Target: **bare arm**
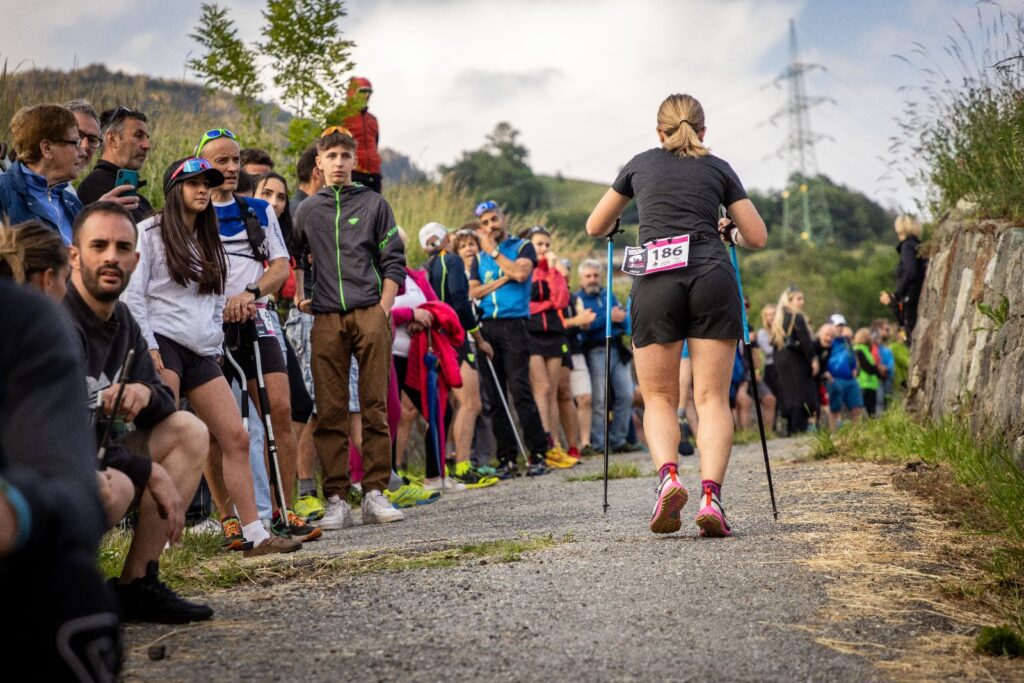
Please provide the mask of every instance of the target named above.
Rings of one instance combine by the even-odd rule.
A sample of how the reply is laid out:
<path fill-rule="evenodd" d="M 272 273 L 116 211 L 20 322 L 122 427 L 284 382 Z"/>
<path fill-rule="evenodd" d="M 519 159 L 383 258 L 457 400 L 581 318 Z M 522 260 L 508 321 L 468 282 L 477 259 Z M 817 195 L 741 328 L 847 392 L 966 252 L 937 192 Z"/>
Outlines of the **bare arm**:
<path fill-rule="evenodd" d="M 603 237 L 611 231 L 615 221 L 621 214 L 629 202 L 629 198 L 610 188 L 599 201 L 587 220 L 586 229 L 587 234 L 592 237 Z"/>
<path fill-rule="evenodd" d="M 500 253 L 495 260 L 501 269 L 505 272 L 508 279 L 520 283 L 530 280 L 534 266 L 533 262 L 527 258 L 518 258 L 513 261 Z"/>
<path fill-rule="evenodd" d="M 279 258 L 270 261 L 269 266 L 265 271 L 258 284 L 262 294 L 277 293 L 288 279 L 289 273 L 289 258 Z"/>
<path fill-rule="evenodd" d="M 739 230 L 739 238 L 736 243 L 745 248 L 754 250 L 765 248 L 767 241 L 767 231 L 764 223 L 752 201 L 748 199 L 742 199 L 731 204 L 727 208 L 730 217 Z"/>

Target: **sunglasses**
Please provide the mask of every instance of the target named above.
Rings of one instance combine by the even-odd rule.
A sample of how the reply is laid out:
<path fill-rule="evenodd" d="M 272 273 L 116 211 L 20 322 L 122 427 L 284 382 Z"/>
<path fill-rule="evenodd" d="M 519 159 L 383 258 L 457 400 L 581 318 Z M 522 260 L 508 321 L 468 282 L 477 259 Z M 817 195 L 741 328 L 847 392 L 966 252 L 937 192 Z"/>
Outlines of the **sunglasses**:
<path fill-rule="evenodd" d="M 205 145 L 211 141 L 222 137 L 226 137 L 237 142 L 237 138 L 235 134 L 227 129 L 219 128 L 217 129 L 211 129 L 204 133 L 196 147 L 194 152 L 194 156 L 198 156 Z"/>
<path fill-rule="evenodd" d="M 335 125 L 327 128 L 318 136 L 322 139 L 323 138 L 336 133 L 350 137 L 353 137 L 351 132 L 346 128 L 342 126 Z"/>
<path fill-rule="evenodd" d="M 185 160 L 171 175 L 170 180 L 172 181 L 183 173 L 190 174 L 213 169 L 210 162 L 206 159 L 193 157 Z"/>
<path fill-rule="evenodd" d="M 475 216 L 479 218 L 481 216 L 486 212 L 498 210 L 498 204 L 492 200 L 488 200 L 481 203 L 476 206 L 475 211 Z"/>

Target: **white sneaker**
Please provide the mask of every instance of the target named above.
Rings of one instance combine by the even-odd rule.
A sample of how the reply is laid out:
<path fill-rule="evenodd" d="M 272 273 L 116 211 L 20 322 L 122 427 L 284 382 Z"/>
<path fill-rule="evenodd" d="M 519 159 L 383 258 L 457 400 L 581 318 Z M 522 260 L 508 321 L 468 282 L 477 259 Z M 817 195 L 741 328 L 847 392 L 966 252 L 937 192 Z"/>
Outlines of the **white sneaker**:
<path fill-rule="evenodd" d="M 212 518 L 207 518 L 201 522 L 192 526 L 188 526 L 184 529 L 184 533 L 193 535 L 206 534 L 221 534 L 221 527 L 219 522 Z"/>
<path fill-rule="evenodd" d="M 439 477 L 431 479 L 425 479 L 423 483 L 424 490 L 431 492 L 437 491 L 445 493 L 459 492 L 466 491 L 465 484 L 454 479 L 450 475 L 443 478 Z"/>
<path fill-rule="evenodd" d="M 356 525 L 349 504 L 337 495 L 332 495 L 327 500 L 324 516 L 315 524 L 324 530 L 338 530 Z"/>
<path fill-rule="evenodd" d="M 381 492 L 376 489 L 365 494 L 361 502 L 362 518 L 363 524 L 396 522 L 404 520 L 404 516 L 401 511 L 393 507 L 388 499 L 383 496 Z"/>

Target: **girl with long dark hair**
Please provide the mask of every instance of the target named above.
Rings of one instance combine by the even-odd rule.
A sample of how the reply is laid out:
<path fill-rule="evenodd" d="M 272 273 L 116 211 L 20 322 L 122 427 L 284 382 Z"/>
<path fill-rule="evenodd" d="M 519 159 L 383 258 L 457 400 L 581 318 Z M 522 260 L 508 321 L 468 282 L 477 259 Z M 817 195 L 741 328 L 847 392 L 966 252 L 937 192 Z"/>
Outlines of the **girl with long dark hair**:
<path fill-rule="evenodd" d="M 220 511 L 229 546 L 250 556 L 298 550 L 300 542 L 268 534 L 261 524 L 256 507 L 252 472 L 249 463 L 249 439 L 220 362 L 228 260 L 219 234 L 216 214 L 211 202 L 211 189 L 224 183 L 223 175 L 206 160 L 192 157 L 173 162 L 164 175 L 165 204 L 161 212 L 139 224 L 139 263 L 123 296 L 148 343 L 155 366 L 177 399 L 184 394 L 198 417 L 205 423 L 220 449 L 212 449 L 206 476 L 218 476 L 221 470 L 230 498 Z"/>

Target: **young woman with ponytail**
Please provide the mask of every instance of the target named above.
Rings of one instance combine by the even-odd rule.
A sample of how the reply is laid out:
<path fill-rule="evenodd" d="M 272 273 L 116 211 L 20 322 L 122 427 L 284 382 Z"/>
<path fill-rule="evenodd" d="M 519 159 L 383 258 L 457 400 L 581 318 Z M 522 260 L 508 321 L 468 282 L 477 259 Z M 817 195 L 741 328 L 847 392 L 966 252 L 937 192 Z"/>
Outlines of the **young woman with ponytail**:
<path fill-rule="evenodd" d="M 67 280 L 70 272 L 68 251 L 59 233 L 35 220 L 12 226 L 0 225 L 0 277 L 7 277 L 20 284 L 27 284 L 49 297 L 59 304 L 65 296 Z"/>
<path fill-rule="evenodd" d="M 711 154 L 703 142 L 706 132 L 704 112 L 699 102 L 690 95 L 674 94 L 665 99 L 658 109 L 656 133 L 662 146 L 640 153 L 627 163 L 587 220 L 587 233 L 595 238 L 607 235 L 631 198 L 636 198 L 640 216 L 639 239 L 641 246 L 623 267 L 634 276 L 631 299 L 634 362 L 645 407 L 644 429 L 655 466 L 659 469 L 660 483 L 650 527 L 654 533 L 674 532 L 681 527 L 680 511 L 689 497 L 677 475 L 679 368 L 682 344 L 687 339 L 691 358 L 695 402 L 700 424 L 696 439 L 701 459 L 701 501 L 696 522 L 703 536 L 727 536 L 733 534 L 721 502 L 721 491 L 732 446 L 733 422 L 729 406 L 729 387 L 737 341 L 742 337 L 742 308 L 735 275 L 723 240 L 728 219 L 719 219 L 720 206 L 726 207 L 736 228 L 729 228 L 729 238 L 745 248 L 761 249 L 767 241 L 766 227 L 729 163 Z"/>

